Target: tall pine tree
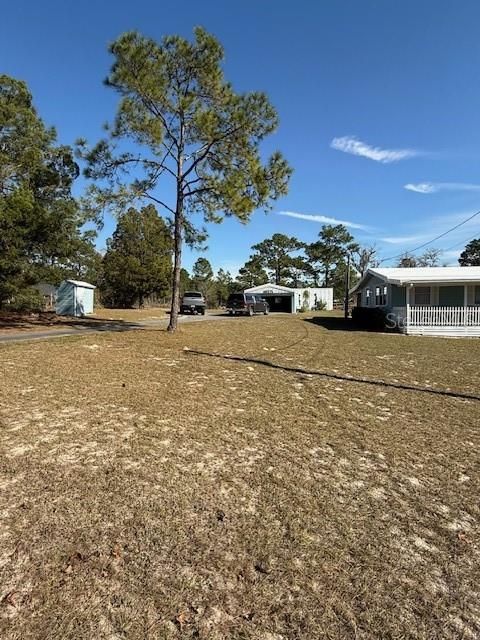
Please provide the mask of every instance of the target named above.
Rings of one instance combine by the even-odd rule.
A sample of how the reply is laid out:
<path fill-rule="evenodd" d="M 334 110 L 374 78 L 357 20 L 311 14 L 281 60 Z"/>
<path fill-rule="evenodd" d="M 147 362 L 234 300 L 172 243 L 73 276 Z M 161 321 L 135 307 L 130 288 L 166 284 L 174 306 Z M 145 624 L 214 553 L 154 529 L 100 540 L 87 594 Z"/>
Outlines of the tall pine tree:
<path fill-rule="evenodd" d="M 114 62 L 106 82 L 120 97 L 116 118 L 107 138 L 88 151 L 85 141 L 79 141 L 80 154 L 87 160 L 86 176 L 99 181 L 92 189 L 91 196 L 96 206 L 124 207 L 128 201 L 151 199 L 173 218 L 174 248 L 173 290 L 169 330 L 175 330 L 178 318 L 182 251 L 184 242 L 195 243 L 199 238 L 198 230 L 193 227 L 191 214 L 199 213 L 209 222 L 221 222 L 224 216 L 234 216 L 245 223 L 256 208 L 268 208 L 271 202 L 286 193 L 291 170 L 280 153 L 275 151 L 265 162 L 260 152 L 260 143 L 278 127 L 277 113 L 264 93 L 235 93 L 230 83 L 225 80 L 222 67 L 224 53 L 221 44 L 201 27 L 195 29 L 195 40 L 191 42 L 179 36 L 167 36 L 158 42 L 134 32 L 122 34 L 110 47 Z M 162 188 L 164 180 L 170 188 Z"/>
<path fill-rule="evenodd" d="M 256 252 L 255 257 L 264 268 L 270 272 L 270 277 L 276 285 L 286 285 L 292 278 L 292 273 L 297 271 L 299 262 L 296 255 L 303 248 L 304 244 L 296 238 L 287 236 L 276 232 L 272 237 L 265 240 L 253 246 L 252 249 Z"/>

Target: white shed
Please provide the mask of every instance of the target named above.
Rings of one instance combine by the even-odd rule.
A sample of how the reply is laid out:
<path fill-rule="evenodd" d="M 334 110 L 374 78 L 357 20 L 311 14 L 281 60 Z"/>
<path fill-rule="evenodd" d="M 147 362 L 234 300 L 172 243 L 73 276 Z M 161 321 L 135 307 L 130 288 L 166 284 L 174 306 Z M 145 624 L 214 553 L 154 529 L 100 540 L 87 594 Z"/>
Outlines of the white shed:
<path fill-rule="evenodd" d="M 56 313 L 60 315 L 82 316 L 93 313 L 94 307 L 94 291 L 96 287 L 90 283 L 73 280 L 65 280 L 60 285 L 57 291 L 56 308 Z"/>
<path fill-rule="evenodd" d="M 308 310 L 312 310 L 316 308 L 317 304 L 324 303 L 326 310 L 333 310 L 333 288 L 317 288 L 313 287 L 303 288 L 293 288 L 267 283 L 266 284 L 246 289 L 244 293 L 256 294 L 266 299 L 272 312 L 278 311 L 285 312 L 294 313 L 303 308 Z"/>

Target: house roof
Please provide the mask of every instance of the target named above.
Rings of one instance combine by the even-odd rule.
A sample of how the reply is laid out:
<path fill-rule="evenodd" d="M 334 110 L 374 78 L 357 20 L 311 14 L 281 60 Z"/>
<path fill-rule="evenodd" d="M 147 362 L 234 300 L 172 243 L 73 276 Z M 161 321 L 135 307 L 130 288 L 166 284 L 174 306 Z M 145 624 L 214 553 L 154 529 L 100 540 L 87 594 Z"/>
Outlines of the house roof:
<path fill-rule="evenodd" d="M 97 288 L 96 287 L 96 286 L 86 282 L 69 279 L 65 281 L 77 287 L 93 289 Z"/>
<path fill-rule="evenodd" d="M 461 283 L 476 282 L 480 282 L 480 267 L 423 267 L 401 268 L 375 268 L 369 269 L 357 285 L 351 290 L 351 294 L 363 286 L 370 277 L 376 277 L 388 283 L 400 286 L 410 284 Z"/>

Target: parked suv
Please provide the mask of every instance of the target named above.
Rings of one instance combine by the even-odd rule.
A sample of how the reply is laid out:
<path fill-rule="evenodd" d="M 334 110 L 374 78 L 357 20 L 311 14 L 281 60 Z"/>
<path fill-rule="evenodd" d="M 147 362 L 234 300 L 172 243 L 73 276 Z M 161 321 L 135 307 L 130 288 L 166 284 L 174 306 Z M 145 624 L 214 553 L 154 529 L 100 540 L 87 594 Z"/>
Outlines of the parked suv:
<path fill-rule="evenodd" d="M 229 296 L 226 307 L 230 315 L 239 314 L 252 316 L 256 313 L 262 313 L 266 316 L 269 312 L 269 306 L 265 299 L 257 295 L 241 293 L 234 293 Z"/>
<path fill-rule="evenodd" d="M 189 291 L 191 292 L 185 292 L 181 302 L 180 311 L 181 314 L 188 313 L 194 314 L 198 313 L 205 316 L 206 307 L 206 303 L 203 294 L 199 292 Z"/>

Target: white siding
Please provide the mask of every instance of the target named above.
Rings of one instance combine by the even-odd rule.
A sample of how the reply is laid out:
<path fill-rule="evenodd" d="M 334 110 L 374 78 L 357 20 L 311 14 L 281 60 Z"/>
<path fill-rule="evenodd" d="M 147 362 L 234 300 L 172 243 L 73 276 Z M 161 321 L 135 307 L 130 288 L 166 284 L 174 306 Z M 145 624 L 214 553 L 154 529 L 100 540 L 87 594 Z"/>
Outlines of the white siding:
<path fill-rule="evenodd" d="M 316 302 L 324 302 L 326 306 L 326 310 L 333 310 L 333 288 L 318 288 L 308 287 L 310 288 L 296 289 L 296 302 L 297 310 L 302 307 L 305 302 L 309 310 L 312 310 L 315 306 Z M 300 299 L 300 304 L 297 303 Z M 305 291 L 307 295 L 305 298 Z"/>
<path fill-rule="evenodd" d="M 76 298 L 76 302 L 75 315 L 80 316 L 93 313 L 94 307 L 94 291 L 95 290 L 81 287 L 75 287 Z"/>
<path fill-rule="evenodd" d="M 292 312 L 295 313 L 305 305 L 310 310 L 314 309 L 316 302 L 324 301 L 327 310 L 333 310 L 333 288 L 319 288 L 315 287 L 299 288 L 292 288 L 279 286 L 267 283 L 267 284 L 249 288 L 244 290 L 245 293 L 250 293 L 268 296 L 275 295 L 277 290 L 279 295 L 290 295 L 292 300 Z"/>
<path fill-rule="evenodd" d="M 57 292 L 56 309 L 56 314 L 63 315 L 80 316 L 93 313 L 94 307 L 94 287 L 92 285 L 84 286 L 79 286 L 84 283 L 77 283 L 74 281 L 63 281 L 60 285 Z"/>

